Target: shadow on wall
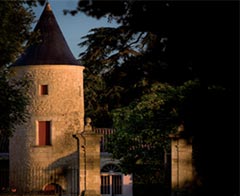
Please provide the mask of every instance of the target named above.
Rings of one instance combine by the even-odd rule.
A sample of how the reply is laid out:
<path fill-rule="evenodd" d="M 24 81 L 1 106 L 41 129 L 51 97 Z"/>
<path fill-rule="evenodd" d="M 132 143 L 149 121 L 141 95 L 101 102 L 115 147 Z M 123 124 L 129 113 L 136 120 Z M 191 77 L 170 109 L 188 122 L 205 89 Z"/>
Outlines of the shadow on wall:
<path fill-rule="evenodd" d="M 78 158 L 77 151 L 75 151 L 75 152 L 66 156 L 62 157 L 55 161 L 47 167 L 47 171 L 48 170 L 52 171 L 52 175 L 51 173 L 49 184 L 53 183 L 61 186 L 61 193 L 71 194 L 70 193 L 78 194 L 79 188 L 78 182 L 79 176 L 78 177 L 79 172 L 78 163 Z"/>
<path fill-rule="evenodd" d="M 74 152 L 66 156 L 62 157 L 58 159 L 52 163 L 46 168 L 51 169 L 55 170 L 53 169 L 64 168 L 77 168 L 77 160 L 78 158 L 77 151 Z"/>

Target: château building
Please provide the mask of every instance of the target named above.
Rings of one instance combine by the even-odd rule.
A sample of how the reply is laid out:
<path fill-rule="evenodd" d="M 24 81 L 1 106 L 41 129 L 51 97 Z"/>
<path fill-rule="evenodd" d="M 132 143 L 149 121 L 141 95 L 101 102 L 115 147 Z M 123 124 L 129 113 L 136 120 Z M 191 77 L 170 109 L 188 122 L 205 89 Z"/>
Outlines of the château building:
<path fill-rule="evenodd" d="M 8 144 L 0 142 L 0 166 L 6 168 L 6 171 L 1 170 L 0 181 L 0 193 L 4 191 L 6 187 L 10 187 L 12 194 L 20 195 L 35 194 L 52 194 L 74 196 L 108 196 L 112 195 L 123 196 L 133 196 L 133 182 L 132 175 L 124 175 L 118 165 L 118 160 L 113 160 L 108 152 L 105 151 L 104 144 L 108 135 L 112 133 L 113 129 L 103 128 L 93 128 L 91 124 L 91 119 L 85 117 L 84 108 L 84 92 L 83 79 L 84 66 L 77 61 L 73 55 L 63 35 L 52 10 L 49 3 L 47 2 L 34 30 L 36 32 L 40 33 L 38 41 L 29 46 L 16 62 L 10 66 L 14 74 L 14 79 L 20 80 L 27 78 L 30 82 L 29 94 L 30 102 L 28 109 L 30 116 L 26 123 L 16 127 L 15 131 L 9 142 L 9 151 L 4 146 L 4 152 L 1 152 L 1 147 Z M 168 177 L 171 190 L 171 195 L 177 195 L 180 188 L 187 195 L 191 188 L 191 183 L 194 176 L 194 170 L 192 162 L 192 138 L 186 140 L 181 134 L 171 135 L 171 151 L 167 156 L 166 160 L 170 172 Z"/>
<path fill-rule="evenodd" d="M 11 67 L 14 73 L 14 78 L 20 80 L 27 77 L 30 82 L 29 96 L 31 100 L 28 109 L 30 116 L 27 122 L 22 125 L 17 127 L 13 136 L 10 140 L 9 147 L 9 168 L 10 174 L 9 179 L 10 187 L 14 187 L 17 192 L 51 192 L 58 193 L 62 195 L 89 195 L 93 196 L 108 195 L 119 195 L 132 196 L 131 190 L 132 183 L 131 176 L 126 176 L 122 174 L 120 169 L 117 165 L 117 161 L 111 159 L 107 152 L 102 152 L 100 143 L 106 131 L 103 129 L 93 130 L 88 117 L 85 125 L 84 118 L 84 98 L 83 75 L 84 67 L 74 57 L 63 35 L 52 10 L 49 3 L 46 3 L 45 7 L 35 28 L 34 31 L 40 33 L 39 40 L 35 43 L 29 46 L 16 62 Z"/>

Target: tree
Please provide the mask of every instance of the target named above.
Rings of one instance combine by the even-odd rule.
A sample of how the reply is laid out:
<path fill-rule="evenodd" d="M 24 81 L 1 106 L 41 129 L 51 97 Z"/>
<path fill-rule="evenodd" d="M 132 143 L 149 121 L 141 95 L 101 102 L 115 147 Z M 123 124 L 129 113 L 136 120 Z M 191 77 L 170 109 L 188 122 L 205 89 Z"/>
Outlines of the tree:
<path fill-rule="evenodd" d="M 2 111 L 0 115 L 0 137 L 9 137 L 13 135 L 15 126 L 24 123 L 29 116 L 28 112 L 27 112 L 26 108 L 29 102 L 29 98 L 27 93 L 28 85 L 30 84 L 27 78 L 21 81 L 15 80 L 10 77 L 12 77 L 11 72 L 10 73 L 9 71 L 5 69 L 0 71 L 0 110 Z M 11 78 L 10 80 L 8 79 Z"/>
<path fill-rule="evenodd" d="M 114 159 L 121 159 L 123 170 L 127 173 L 136 173 L 135 169 L 139 162 L 148 163 L 153 168 L 161 163 L 158 162 L 163 160 L 163 155 L 165 151 L 169 151 L 169 134 L 175 133 L 179 126 L 183 124 L 184 112 L 182 106 L 186 99 L 194 90 L 196 91 L 199 87 L 199 81 L 188 81 L 180 86 L 173 86 L 166 83 L 155 83 L 149 88 L 147 93 L 141 96 L 139 99 L 132 102 L 127 106 L 113 110 L 114 127 L 118 128 L 117 130 L 110 139 L 108 151 L 112 153 Z"/>
<path fill-rule="evenodd" d="M 117 87 L 116 95 L 121 95 L 116 102 L 108 96 L 109 111 L 116 109 L 120 113 L 119 107 L 124 114 L 130 112 L 131 119 L 138 119 L 139 112 L 132 114 L 129 109 L 136 100 L 141 100 L 141 98 L 155 82 L 167 83 L 175 88 L 179 87 L 189 80 L 198 79 L 200 87 L 188 94 L 182 106 L 184 113 L 182 117 L 187 130 L 191 130 L 195 137 L 196 168 L 203 185 L 202 194 L 215 193 L 219 190 L 217 186 L 221 185 L 221 192 L 237 194 L 237 174 L 238 162 L 236 158 L 238 154 L 236 149 L 238 134 L 237 116 L 238 96 L 238 66 L 237 62 L 238 36 L 238 2 L 188 2 L 124 1 L 95 1 L 81 0 L 77 9 L 91 16 L 98 18 L 106 16 L 119 22 L 119 27 L 115 29 L 109 28 L 94 29 L 83 44 L 89 46 L 86 52 L 81 56 L 86 62 L 85 66 L 97 71 L 106 82 L 106 90 L 101 91 L 106 95 L 113 87 Z M 227 178 L 219 180 L 216 164 L 227 169 L 221 170 Z M 119 152 L 122 156 L 126 151 L 119 147 Z M 117 130 L 122 128 L 118 122 Z M 130 129 L 126 139 L 132 133 Z M 126 144 L 123 139 L 121 147 Z M 131 124 L 126 118 L 125 122 Z M 235 152 L 230 154 L 223 152 Z M 144 133 L 139 130 L 139 134 Z"/>
<path fill-rule="evenodd" d="M 11 72 L 9 69 L 9 65 L 11 65 L 21 53 L 26 45 L 26 40 L 32 40 L 36 36 L 31 35 L 31 24 L 33 23 L 34 17 L 31 7 L 32 6 L 36 5 L 36 1 L 2 1 L 0 7 L 1 22 L 0 23 L 0 54 L 1 52 L 0 61 L 0 112 L 1 110 L 0 119 L 0 137 L 8 137 L 12 136 L 14 129 L 15 125 L 18 125 L 24 122 L 29 115 L 26 109 L 28 104 L 29 100 L 27 93 L 29 82 L 28 80 L 17 81 L 12 78 Z"/>
<path fill-rule="evenodd" d="M 105 82 L 100 74 L 93 74 L 89 71 L 90 69 L 86 67 L 84 71 L 84 94 L 85 94 L 84 98 L 85 104 L 84 102 L 85 108 L 85 112 L 87 116 L 94 120 L 94 125 L 100 127 L 111 127 L 112 125 L 112 121 L 110 118 L 110 113 L 108 109 L 108 105 L 107 101 L 106 96 L 104 93 L 105 89 Z"/>
<path fill-rule="evenodd" d="M 27 1 L 28 2 L 21 1 L 10 1 L 12 2 L 5 1 L 1 1 L 0 11 L 1 15 L 0 32 L 1 37 L 0 38 L 0 42 L 1 46 L 0 51 L 1 52 L 0 63 L 1 66 L 5 66 L 15 61 L 18 56 L 23 52 L 23 47 L 26 41 L 30 39 L 31 35 L 31 24 L 33 23 L 34 17 L 33 12 L 31 8 L 27 6 L 27 2 L 31 5 L 34 5 L 34 1 Z"/>

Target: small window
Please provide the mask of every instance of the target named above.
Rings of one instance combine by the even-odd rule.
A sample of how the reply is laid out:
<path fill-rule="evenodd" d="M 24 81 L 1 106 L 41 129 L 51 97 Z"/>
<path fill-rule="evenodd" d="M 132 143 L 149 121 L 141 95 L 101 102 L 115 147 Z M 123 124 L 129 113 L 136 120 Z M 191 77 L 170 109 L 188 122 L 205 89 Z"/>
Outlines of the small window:
<path fill-rule="evenodd" d="M 51 145 L 51 125 L 50 121 L 39 121 L 38 124 L 38 145 L 41 146 Z"/>
<path fill-rule="evenodd" d="M 40 95 L 48 95 L 48 85 L 40 85 Z"/>

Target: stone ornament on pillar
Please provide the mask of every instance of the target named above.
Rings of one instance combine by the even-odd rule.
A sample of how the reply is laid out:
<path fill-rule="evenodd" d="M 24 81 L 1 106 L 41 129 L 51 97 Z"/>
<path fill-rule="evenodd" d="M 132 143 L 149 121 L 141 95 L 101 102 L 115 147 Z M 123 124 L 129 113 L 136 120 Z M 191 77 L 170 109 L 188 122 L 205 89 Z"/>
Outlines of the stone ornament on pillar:
<path fill-rule="evenodd" d="M 184 124 L 182 123 L 178 126 L 177 131 L 179 133 L 185 132 L 184 131 Z"/>
<path fill-rule="evenodd" d="M 91 120 L 92 122 L 91 118 L 87 117 L 85 121 L 86 121 L 86 126 L 85 124 L 84 131 L 87 132 L 92 132 Z"/>

